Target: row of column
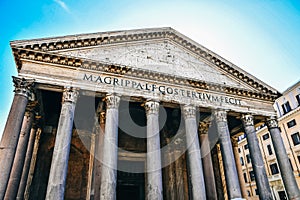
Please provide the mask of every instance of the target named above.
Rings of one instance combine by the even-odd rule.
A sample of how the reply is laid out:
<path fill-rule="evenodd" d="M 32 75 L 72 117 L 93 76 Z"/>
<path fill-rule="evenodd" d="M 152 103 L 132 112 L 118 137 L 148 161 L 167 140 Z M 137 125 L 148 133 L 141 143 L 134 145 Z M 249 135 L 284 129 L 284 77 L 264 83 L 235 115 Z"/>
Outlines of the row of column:
<path fill-rule="evenodd" d="M 0 172 L 1 176 L 0 185 L 0 199 L 11 199 L 10 194 L 16 194 L 16 186 L 20 179 L 20 170 L 25 160 L 14 163 L 14 157 L 25 157 L 23 153 L 18 151 L 16 147 L 25 148 L 22 143 L 18 142 L 26 107 L 28 103 L 29 92 L 33 84 L 33 80 L 27 80 L 14 77 L 15 88 L 15 94 L 12 106 L 0 145 Z M 63 95 L 61 112 L 58 125 L 47 190 L 46 199 L 63 199 L 64 195 L 73 124 L 74 115 L 76 103 L 78 96 L 78 90 L 71 88 L 65 88 Z M 116 199 L 116 175 L 118 152 L 118 108 L 120 100 L 118 96 L 111 94 L 106 97 L 106 113 L 105 130 L 103 148 L 103 164 L 101 170 L 101 184 L 100 195 L 101 199 Z M 215 182 L 206 175 L 211 174 L 211 168 L 210 164 L 205 164 L 202 168 L 202 163 L 198 135 L 196 116 L 197 110 L 195 106 L 185 105 L 182 109 L 185 122 L 186 132 L 186 139 L 193 199 L 205 199 L 210 196 L 215 192 L 205 188 L 205 181 L 211 184 Z M 159 124 L 158 118 L 159 110 L 159 103 L 155 101 L 147 101 L 145 105 L 147 121 L 147 199 L 162 199 L 162 179 L 160 149 Z M 235 161 L 233 153 L 227 121 L 227 113 L 223 110 L 215 110 L 213 113 L 217 126 L 224 164 L 226 180 L 230 199 L 238 199 L 242 197 Z M 250 115 L 244 115 L 242 119 L 247 138 L 258 189 L 261 199 L 272 199 L 271 193 L 261 154 L 259 148 L 254 126 L 253 117 Z M 295 178 L 288 164 L 288 159 L 276 120 L 275 118 L 270 118 L 267 122 L 271 135 L 285 187 L 288 195 L 290 199 L 298 199 L 300 195 Z M 202 147 L 204 149 L 208 148 L 203 142 Z M 208 136 L 200 136 L 201 140 Z M 208 159 L 207 163 L 211 163 L 207 157 L 203 159 Z M 6 186 L 12 185 L 14 189 Z M 29 142 L 26 138 L 25 144 Z"/>

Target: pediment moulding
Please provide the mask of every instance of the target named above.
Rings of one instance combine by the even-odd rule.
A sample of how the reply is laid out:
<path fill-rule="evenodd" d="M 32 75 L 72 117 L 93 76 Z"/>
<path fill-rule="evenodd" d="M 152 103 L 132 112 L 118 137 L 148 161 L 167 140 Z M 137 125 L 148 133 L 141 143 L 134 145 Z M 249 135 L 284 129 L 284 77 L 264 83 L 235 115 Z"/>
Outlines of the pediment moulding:
<path fill-rule="evenodd" d="M 124 31 L 105 32 L 90 34 L 85 34 L 69 36 L 49 38 L 31 40 L 11 41 L 11 46 L 13 50 L 16 62 L 19 69 L 22 67 L 21 59 L 26 59 L 57 64 L 94 70 L 103 71 L 120 74 L 126 74 L 134 76 L 139 76 L 140 73 L 146 78 L 153 76 L 159 77 L 159 80 L 170 79 L 174 79 L 174 81 L 188 81 L 190 85 L 202 85 L 201 81 L 193 80 L 181 80 L 178 78 L 171 77 L 160 73 L 158 76 L 153 72 L 146 72 L 146 70 L 135 69 L 132 67 L 118 65 L 91 60 L 67 56 L 60 55 L 59 51 L 63 50 L 84 48 L 89 47 L 93 47 L 110 44 L 115 44 L 135 42 L 161 40 L 170 41 L 177 44 L 204 60 L 212 64 L 234 78 L 242 81 L 257 91 L 245 91 L 235 88 L 224 88 L 230 93 L 249 96 L 260 99 L 273 100 L 280 95 L 277 91 L 223 58 L 190 39 L 171 28 L 155 28 L 151 29 L 143 29 Z M 214 86 L 208 86 L 209 84 L 204 83 L 207 90 Z"/>
<path fill-rule="evenodd" d="M 73 57 L 54 54 L 47 52 L 34 51 L 32 50 L 17 48 L 13 48 L 15 58 L 18 57 L 19 65 L 19 69 L 21 69 L 22 60 L 27 60 L 41 62 L 66 66 L 68 67 L 79 68 L 115 74 L 123 75 L 145 79 L 149 79 L 157 81 L 166 82 L 173 84 L 179 84 L 185 86 L 194 87 L 200 89 L 221 92 L 228 94 L 238 95 L 244 97 L 257 99 L 269 101 L 274 101 L 278 97 L 278 93 L 276 93 L 266 88 L 260 88 L 260 92 L 252 91 L 240 88 L 225 86 L 221 84 L 211 83 L 199 80 L 193 80 L 167 74 L 151 71 L 152 70 L 138 69 L 133 67 L 106 63 L 85 59 Z"/>

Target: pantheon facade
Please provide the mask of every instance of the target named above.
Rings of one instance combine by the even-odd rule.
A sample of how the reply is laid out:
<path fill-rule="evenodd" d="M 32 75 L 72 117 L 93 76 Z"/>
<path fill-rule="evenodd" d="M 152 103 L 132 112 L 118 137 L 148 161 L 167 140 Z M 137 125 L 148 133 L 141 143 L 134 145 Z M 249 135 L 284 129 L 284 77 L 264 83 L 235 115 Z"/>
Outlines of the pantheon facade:
<path fill-rule="evenodd" d="M 300 199 L 300 194 L 282 140 L 273 106 L 274 100 L 280 96 L 279 92 L 225 59 L 171 28 L 144 29 L 104 32 L 27 40 L 11 41 L 11 47 L 19 74 L 12 80 L 15 87 L 13 100 L 0 145 L 0 199 L 46 199 L 50 200 L 67 199 L 132 199 L 158 200 L 163 199 L 195 200 L 214 199 L 247 199 L 236 144 L 240 132 L 246 132 L 259 197 L 264 200 L 273 199 L 256 134 L 256 127 L 265 123 L 269 129 L 285 189 L 290 200 Z"/>

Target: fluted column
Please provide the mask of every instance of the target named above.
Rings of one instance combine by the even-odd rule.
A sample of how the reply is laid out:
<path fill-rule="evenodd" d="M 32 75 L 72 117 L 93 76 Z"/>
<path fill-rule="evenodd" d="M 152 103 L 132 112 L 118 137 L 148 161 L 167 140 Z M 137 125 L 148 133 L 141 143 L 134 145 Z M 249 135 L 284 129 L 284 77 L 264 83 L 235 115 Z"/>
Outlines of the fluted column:
<path fill-rule="evenodd" d="M 146 200 L 159 200 L 163 199 L 162 177 L 161 166 L 161 160 L 160 143 L 159 122 L 158 118 L 159 112 L 159 103 L 154 101 L 147 101 L 145 104 L 146 115 L 147 119 L 147 175 L 147 191 Z"/>
<path fill-rule="evenodd" d="M 242 197 L 246 199 L 247 197 L 247 193 L 245 183 L 245 181 L 243 177 L 243 173 L 238 150 L 238 143 L 237 138 L 232 138 L 233 149 L 235 160 L 237 171 L 241 189 Z"/>
<path fill-rule="evenodd" d="M 291 169 L 289 160 L 281 135 L 278 125 L 277 119 L 274 117 L 270 117 L 267 121 L 266 123 L 270 132 L 271 137 L 276 156 L 279 166 L 283 182 L 289 199 L 292 200 L 299 200 L 300 198 L 300 192 L 294 175 L 292 169 Z"/>
<path fill-rule="evenodd" d="M 219 139 L 224 166 L 225 176 L 226 176 L 227 188 L 229 199 L 237 199 L 242 197 L 239 182 L 233 151 L 228 126 L 227 119 L 227 115 L 226 111 L 222 110 L 214 110 L 213 114 L 216 122 L 219 135 Z"/>
<path fill-rule="evenodd" d="M 255 131 L 253 116 L 249 114 L 247 114 L 242 116 L 242 120 L 245 132 L 247 136 L 247 141 L 249 148 L 250 155 L 256 183 L 260 198 L 266 200 L 273 199 L 272 194 L 267 176 L 263 159 L 260 149 L 258 140 L 256 134 L 256 129 Z"/>
<path fill-rule="evenodd" d="M 71 88 L 65 88 L 62 99 L 62 106 L 58 126 L 55 140 L 55 144 L 52 159 L 47 189 L 46 200 L 53 200 L 51 199 L 59 200 L 64 199 L 64 195 L 68 164 L 70 149 L 72 133 L 74 116 L 76 103 L 78 96 L 78 90 Z"/>
<path fill-rule="evenodd" d="M 16 151 L 18 141 L 20 134 L 21 127 L 23 119 L 25 113 L 25 109 L 28 102 L 28 97 L 31 95 L 30 92 L 34 82 L 34 80 L 28 80 L 23 78 L 13 77 L 13 80 L 15 88 L 15 93 L 10 112 L 9 113 L 0 144 L 0 177 L 1 175 L 0 182 L 0 199 L 3 199 L 7 186 L 9 179 L 10 174 Z"/>
<path fill-rule="evenodd" d="M 13 164 L 8 184 L 7 189 L 5 195 L 5 199 L 15 199 L 17 195 L 18 189 L 20 182 L 22 174 L 25 158 L 30 132 L 34 118 L 34 110 L 38 102 L 34 101 L 29 103 L 28 103 L 25 114 L 23 120 L 22 126 L 19 139 L 17 148 Z"/>
<path fill-rule="evenodd" d="M 207 198 L 211 200 L 217 200 L 217 196 L 215 180 L 212 162 L 211 154 L 210 141 L 209 143 L 208 131 L 210 124 L 210 122 L 200 122 L 199 125 L 199 135 L 201 146 L 201 151 L 203 166 L 204 178 L 205 182 L 206 194 Z"/>
<path fill-rule="evenodd" d="M 35 116 L 35 120 L 33 123 L 30 133 L 28 145 L 26 153 L 24 165 L 20 183 L 17 195 L 17 200 L 21 200 L 24 199 L 24 195 L 27 181 L 32 158 L 34 145 L 36 136 L 36 134 L 38 127 L 38 120 L 39 120 L 41 116 L 37 116 L 39 115 Z"/>
<path fill-rule="evenodd" d="M 197 132 L 196 111 L 196 106 L 186 105 L 184 106 L 183 107 L 183 113 L 185 121 L 186 134 L 186 138 L 189 160 L 188 158 L 190 169 L 191 181 L 192 189 L 192 193 L 193 199 L 206 200 L 205 184 L 204 180 L 200 149 L 199 145 L 199 141 Z"/>
<path fill-rule="evenodd" d="M 118 149 L 118 124 L 119 112 L 118 110 L 120 99 L 121 98 L 113 94 L 106 96 L 106 112 L 105 131 L 103 149 L 103 155 L 102 166 L 101 179 L 100 200 L 112 200 L 116 199 L 116 191 L 117 171 Z"/>

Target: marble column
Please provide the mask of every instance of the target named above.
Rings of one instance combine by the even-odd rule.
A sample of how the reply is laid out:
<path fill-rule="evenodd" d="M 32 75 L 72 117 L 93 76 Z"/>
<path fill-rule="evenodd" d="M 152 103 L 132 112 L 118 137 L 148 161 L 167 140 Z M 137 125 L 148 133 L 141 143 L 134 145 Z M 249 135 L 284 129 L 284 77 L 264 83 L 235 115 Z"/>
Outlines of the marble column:
<path fill-rule="evenodd" d="M 159 121 L 158 117 L 159 113 L 159 103 L 154 101 L 147 101 L 145 104 L 146 115 L 147 119 L 147 176 L 147 191 L 146 200 L 159 200 L 163 199 L 162 175 L 161 166 L 161 161 L 160 142 Z"/>
<path fill-rule="evenodd" d="M 217 200 L 217 196 L 215 180 L 212 162 L 211 153 L 210 143 L 208 135 L 208 131 L 210 124 L 210 122 L 200 122 L 199 125 L 199 136 L 201 145 L 201 151 L 203 167 L 204 176 L 206 192 L 207 199 L 213 200 Z"/>
<path fill-rule="evenodd" d="M 17 196 L 17 200 L 21 200 L 24 199 L 24 195 L 27 181 L 32 158 L 34 145 L 35 141 L 38 124 L 38 120 L 40 119 L 40 116 L 36 115 L 38 116 L 35 116 L 35 120 L 33 123 L 30 133 L 27 150 L 26 153 L 24 165 L 20 183 L 18 190 Z"/>
<path fill-rule="evenodd" d="M 98 118 L 97 122 L 101 124 L 100 125 L 97 129 L 95 140 L 96 144 L 95 145 L 95 151 L 94 168 L 94 172 L 93 176 L 94 176 L 93 182 L 94 194 L 94 199 L 100 199 L 101 179 L 102 164 L 103 154 L 103 144 L 105 129 L 105 116 L 106 114 L 102 104 L 104 102 L 101 102 L 99 106 L 98 104 Z"/>
<path fill-rule="evenodd" d="M 245 181 L 243 177 L 243 174 L 242 167 L 239 154 L 238 149 L 238 142 L 237 138 L 232 138 L 233 149 L 235 160 L 237 171 L 241 189 L 242 197 L 246 199 L 248 197 L 247 194 L 245 183 Z"/>
<path fill-rule="evenodd" d="M 192 194 L 193 199 L 206 200 L 205 184 L 204 180 L 200 149 L 199 145 L 199 141 L 197 132 L 196 111 L 196 106 L 186 105 L 184 106 L 183 107 L 183 113 L 185 122 L 186 134 L 186 140 L 189 159 L 188 158 L 189 164 L 190 174 L 191 178 Z"/>
<path fill-rule="evenodd" d="M 11 108 L 9 113 L 0 144 L 0 172 L 1 176 L 0 181 L 0 199 L 4 198 L 5 193 L 9 179 L 10 174 L 16 151 L 17 145 L 19 139 L 20 133 L 21 128 L 26 106 L 28 102 L 28 97 L 31 95 L 30 92 L 34 82 L 34 80 L 28 80 L 23 78 L 13 77 L 13 80 L 15 88 L 15 93 Z"/>
<path fill-rule="evenodd" d="M 47 200 L 51 200 L 53 199 L 60 200 L 64 199 L 64 196 L 66 180 L 68 164 L 73 126 L 74 115 L 75 111 L 76 102 L 78 97 L 78 90 L 71 88 L 65 88 L 63 94 L 62 101 L 62 105 L 56 136 L 51 165 L 48 183 L 46 197 Z"/>
<path fill-rule="evenodd" d="M 23 169 L 25 158 L 30 132 L 34 118 L 35 106 L 36 108 L 37 102 L 35 101 L 28 103 L 25 114 L 23 120 L 22 126 L 19 139 L 15 156 L 7 188 L 5 195 L 5 199 L 16 199 L 17 194 L 19 186 L 21 179 Z"/>
<path fill-rule="evenodd" d="M 225 175 L 227 184 L 227 188 L 229 199 L 238 199 L 242 197 L 239 182 L 233 151 L 231 142 L 229 130 L 227 122 L 227 115 L 226 111 L 222 110 L 214 110 L 213 113 L 217 126 L 217 128 L 219 135 L 219 140 L 221 148 L 222 155 L 224 166 Z"/>
<path fill-rule="evenodd" d="M 290 166 L 289 158 L 288 157 L 281 135 L 281 133 L 278 127 L 278 123 L 276 118 L 274 117 L 270 117 L 267 121 L 266 123 L 271 135 L 273 145 L 278 163 L 280 170 L 283 182 L 289 199 L 292 200 L 299 200 L 300 198 L 300 192 L 293 172 Z"/>
<path fill-rule="evenodd" d="M 106 114 L 105 129 L 103 149 L 102 170 L 101 175 L 101 179 L 100 200 L 116 200 L 116 194 L 117 172 L 118 150 L 118 123 L 119 113 L 118 109 L 120 101 L 120 97 L 112 94 L 106 96 Z"/>
<path fill-rule="evenodd" d="M 244 129 L 247 136 L 247 141 L 249 148 L 250 155 L 256 183 L 259 195 L 260 198 L 266 200 L 273 199 L 265 167 L 262 155 L 260 149 L 258 140 L 256 135 L 256 131 L 254 125 L 254 121 L 253 116 L 249 114 L 246 114 L 241 117 L 243 123 Z"/>

